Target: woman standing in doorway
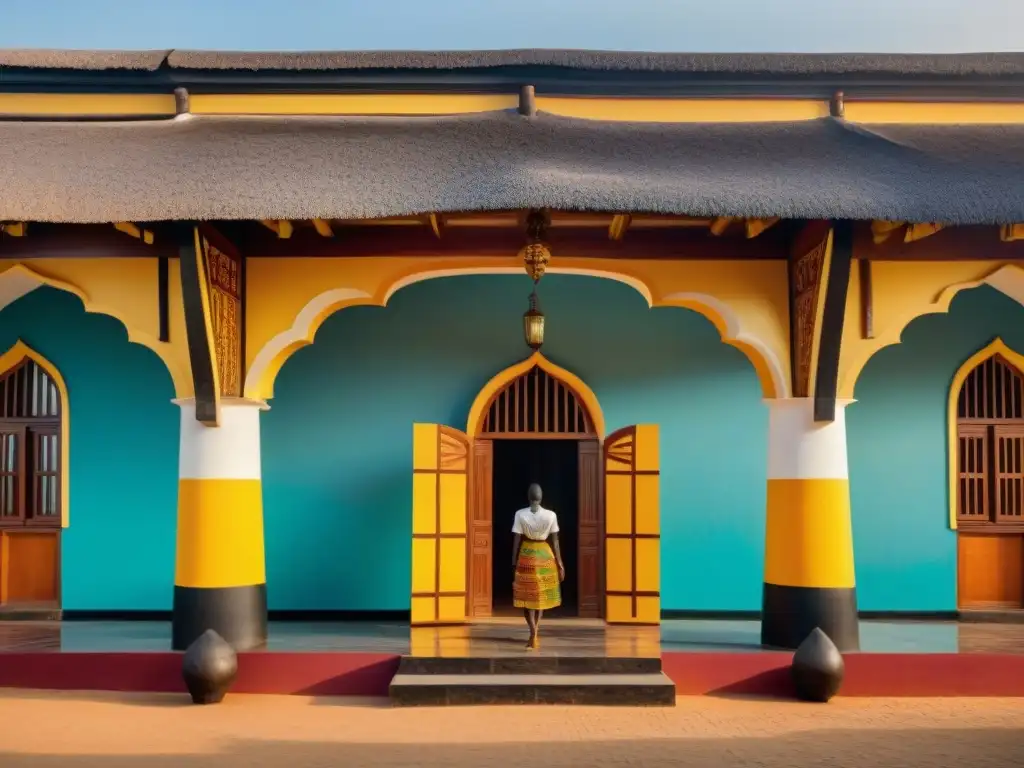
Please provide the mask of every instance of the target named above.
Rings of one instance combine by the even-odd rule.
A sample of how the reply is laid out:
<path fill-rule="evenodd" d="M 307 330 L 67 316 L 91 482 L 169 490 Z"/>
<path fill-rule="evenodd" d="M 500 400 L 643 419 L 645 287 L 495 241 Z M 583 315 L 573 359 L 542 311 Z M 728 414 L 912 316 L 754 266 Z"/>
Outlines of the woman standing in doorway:
<path fill-rule="evenodd" d="M 557 515 L 541 506 L 542 490 L 535 482 L 528 489 L 529 507 L 521 509 L 516 512 L 512 531 L 515 535 L 513 545 L 513 602 L 515 607 L 522 608 L 530 633 L 527 649 L 539 649 L 539 627 L 543 611 L 557 607 L 561 604 L 560 583 L 565 579 L 565 571 L 559 547 Z"/>

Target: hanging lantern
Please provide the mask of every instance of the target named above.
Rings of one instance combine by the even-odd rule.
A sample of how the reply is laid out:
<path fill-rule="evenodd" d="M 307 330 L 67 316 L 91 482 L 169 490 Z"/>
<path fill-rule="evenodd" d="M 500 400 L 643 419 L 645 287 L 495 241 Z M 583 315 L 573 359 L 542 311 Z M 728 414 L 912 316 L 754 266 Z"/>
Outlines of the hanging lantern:
<path fill-rule="evenodd" d="M 529 300 L 529 309 L 523 314 L 523 325 L 525 341 L 529 347 L 535 351 L 540 349 L 544 342 L 545 318 L 538 305 L 538 301 L 535 289 L 531 294 Z"/>
<path fill-rule="evenodd" d="M 534 210 L 527 216 L 527 229 L 528 243 L 519 251 L 519 256 L 523 261 L 526 272 L 536 284 L 544 274 L 551 257 L 550 250 L 544 241 L 546 230 L 550 220 L 546 211 L 540 210 Z"/>

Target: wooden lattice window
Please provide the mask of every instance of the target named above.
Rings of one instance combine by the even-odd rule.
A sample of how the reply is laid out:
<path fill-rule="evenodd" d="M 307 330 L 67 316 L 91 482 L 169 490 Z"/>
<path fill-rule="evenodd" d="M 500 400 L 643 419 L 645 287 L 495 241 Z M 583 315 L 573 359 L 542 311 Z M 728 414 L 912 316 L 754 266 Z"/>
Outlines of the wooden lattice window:
<path fill-rule="evenodd" d="M 46 372 L 32 360 L 26 359 L 0 377 L 0 526 L 44 526 L 59 527 L 61 519 L 61 397 L 56 384 Z"/>
<path fill-rule="evenodd" d="M 957 456 L 958 478 L 957 517 L 960 524 L 989 527 L 1024 526 L 1024 376 L 999 355 L 984 360 L 967 377 L 958 396 L 957 409 Z"/>
<path fill-rule="evenodd" d="M 493 437 L 569 436 L 582 438 L 595 436 L 593 424 L 586 408 L 572 389 L 540 367 L 536 366 L 511 382 L 494 397 L 487 409 L 482 430 L 483 435 Z"/>

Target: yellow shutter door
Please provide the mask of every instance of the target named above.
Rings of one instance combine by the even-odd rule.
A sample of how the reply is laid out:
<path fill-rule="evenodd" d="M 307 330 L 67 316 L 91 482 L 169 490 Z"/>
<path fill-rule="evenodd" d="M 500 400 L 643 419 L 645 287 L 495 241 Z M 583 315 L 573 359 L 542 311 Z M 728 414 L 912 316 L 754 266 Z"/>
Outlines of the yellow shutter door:
<path fill-rule="evenodd" d="M 467 543 L 467 513 L 469 454 L 469 441 L 465 434 L 455 429 L 435 424 L 414 424 L 413 440 L 412 553 L 411 620 L 412 625 L 459 623 L 466 621 Z"/>
<path fill-rule="evenodd" d="M 660 624 L 660 520 L 659 497 L 659 442 L 657 425 L 638 425 L 621 429 L 606 438 L 604 450 L 605 490 L 606 574 L 606 621 L 615 624 Z"/>

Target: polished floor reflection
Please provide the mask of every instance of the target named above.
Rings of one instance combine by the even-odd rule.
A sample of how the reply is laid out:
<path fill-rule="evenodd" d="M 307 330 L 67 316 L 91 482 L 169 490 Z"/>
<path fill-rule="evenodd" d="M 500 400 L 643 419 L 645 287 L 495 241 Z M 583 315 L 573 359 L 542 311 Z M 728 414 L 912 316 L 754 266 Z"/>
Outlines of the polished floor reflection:
<path fill-rule="evenodd" d="M 496 656 L 525 654 L 526 631 L 522 620 L 498 619 L 460 627 L 410 629 L 408 624 L 396 622 L 271 622 L 267 651 L 314 652 L 351 652 L 440 656 Z M 661 652 L 716 651 L 751 652 L 759 650 L 759 622 L 744 620 L 667 620 L 659 627 L 608 627 L 599 621 L 555 619 L 543 623 L 540 655 L 641 657 L 658 656 Z M 130 621 L 113 622 L 79 621 L 52 622 L 0 621 L 0 652 L 139 652 L 166 651 L 170 646 L 170 625 L 166 622 Z M 911 621 L 861 621 L 861 645 L 864 652 L 913 653 L 1024 653 L 1024 624 L 999 624 Z"/>

